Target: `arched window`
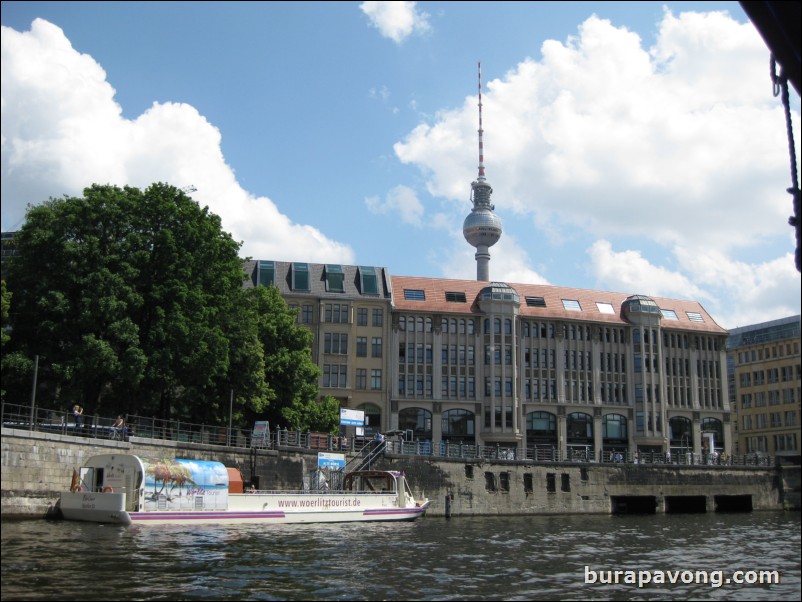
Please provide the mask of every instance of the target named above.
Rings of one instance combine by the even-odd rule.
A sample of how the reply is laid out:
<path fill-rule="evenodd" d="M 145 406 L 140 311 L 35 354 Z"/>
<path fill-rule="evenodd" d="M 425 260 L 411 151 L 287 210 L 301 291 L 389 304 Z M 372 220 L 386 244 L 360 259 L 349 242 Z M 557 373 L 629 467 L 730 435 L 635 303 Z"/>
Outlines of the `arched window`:
<path fill-rule="evenodd" d="M 431 332 L 432 330 L 432 321 L 431 317 L 427 317 L 425 320 L 425 332 Z"/>
<path fill-rule="evenodd" d="M 553 459 L 553 455 L 558 445 L 557 420 L 556 415 L 549 412 L 540 411 L 531 412 L 526 415 L 526 439 L 528 449 L 533 451 L 533 458 L 542 460 L 549 459 Z"/>
<path fill-rule="evenodd" d="M 576 412 L 568 415 L 566 420 L 567 430 L 568 444 L 591 444 L 593 441 L 593 419 L 591 415 L 580 412 Z"/>
<path fill-rule="evenodd" d="M 693 447 L 692 421 L 689 418 L 681 416 L 676 416 L 669 419 L 669 425 L 670 447 L 685 448 L 686 450 Z"/>
<path fill-rule="evenodd" d="M 399 319 L 399 330 L 401 331 L 405 331 L 406 329 L 406 320 L 405 316 L 400 316 Z"/>
<path fill-rule="evenodd" d="M 604 416 L 602 421 L 603 437 L 603 444 L 605 447 L 609 445 L 614 446 L 626 445 L 628 441 L 627 426 L 627 417 L 617 414 L 609 414 Z"/>
<path fill-rule="evenodd" d="M 403 431 L 412 430 L 414 438 L 420 440 L 431 440 L 432 434 L 432 413 L 422 408 L 406 408 L 399 411 L 399 429 Z"/>
<path fill-rule="evenodd" d="M 473 444 L 475 441 L 475 416 L 472 412 L 462 409 L 451 409 L 442 413 L 442 440 L 453 443 L 468 443 Z"/>
<path fill-rule="evenodd" d="M 721 420 L 711 417 L 703 418 L 701 422 L 701 428 L 703 439 L 704 441 L 706 433 L 712 433 L 714 436 L 714 448 L 719 449 L 724 447 L 723 426 Z"/>

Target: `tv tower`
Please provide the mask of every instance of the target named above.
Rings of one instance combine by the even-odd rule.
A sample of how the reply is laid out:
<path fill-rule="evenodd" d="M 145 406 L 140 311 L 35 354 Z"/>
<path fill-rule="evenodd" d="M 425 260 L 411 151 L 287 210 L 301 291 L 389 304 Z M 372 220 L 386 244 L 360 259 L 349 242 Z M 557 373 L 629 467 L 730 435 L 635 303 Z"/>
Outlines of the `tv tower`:
<path fill-rule="evenodd" d="M 495 244 L 499 239 L 502 233 L 502 223 L 499 217 L 493 213 L 494 205 L 490 203 L 492 188 L 485 178 L 485 171 L 483 159 L 482 97 L 481 68 L 481 62 L 478 66 L 479 114 L 479 127 L 478 131 L 479 149 L 479 163 L 477 180 L 471 183 L 471 199 L 474 207 L 464 221 L 463 228 L 463 234 L 468 243 L 476 248 L 477 276 L 477 281 L 489 281 L 489 262 L 490 258 L 489 247 Z"/>

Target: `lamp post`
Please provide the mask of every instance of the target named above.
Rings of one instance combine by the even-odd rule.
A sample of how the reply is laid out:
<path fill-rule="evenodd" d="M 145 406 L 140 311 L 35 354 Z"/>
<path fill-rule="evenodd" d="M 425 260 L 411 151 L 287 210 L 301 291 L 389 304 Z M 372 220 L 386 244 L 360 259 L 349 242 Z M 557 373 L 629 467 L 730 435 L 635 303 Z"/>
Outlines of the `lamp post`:
<path fill-rule="evenodd" d="M 35 355 L 33 378 L 31 397 L 31 401 L 30 420 L 29 430 L 34 431 L 35 407 L 36 390 L 37 384 L 38 372 L 39 354 Z"/>
<path fill-rule="evenodd" d="M 232 426 L 233 406 L 233 388 L 231 388 L 230 393 L 230 401 L 229 414 L 228 429 L 227 446 L 230 447 L 231 445 Z"/>

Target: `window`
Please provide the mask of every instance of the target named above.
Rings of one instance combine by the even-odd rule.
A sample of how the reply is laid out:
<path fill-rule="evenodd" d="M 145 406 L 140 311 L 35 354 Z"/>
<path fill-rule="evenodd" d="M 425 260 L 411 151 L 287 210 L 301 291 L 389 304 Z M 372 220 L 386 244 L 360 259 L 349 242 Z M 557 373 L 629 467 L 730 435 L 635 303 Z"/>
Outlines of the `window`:
<path fill-rule="evenodd" d="M 615 314 L 615 310 L 612 304 L 603 302 L 596 302 L 597 308 L 600 313 L 607 314 Z"/>
<path fill-rule="evenodd" d="M 624 416 L 616 414 L 609 414 L 604 416 L 602 421 L 603 439 L 605 443 L 612 442 L 618 443 L 627 441 L 627 420 Z"/>
<path fill-rule="evenodd" d="M 358 336 L 356 339 L 356 353 L 357 357 L 367 357 L 367 337 Z"/>
<path fill-rule="evenodd" d="M 524 489 L 524 493 L 528 494 L 533 492 L 534 488 L 533 483 L 533 473 L 524 473 L 523 477 Z"/>
<path fill-rule="evenodd" d="M 365 390 L 367 387 L 367 369 L 361 368 L 356 370 L 356 389 L 361 390 Z"/>
<path fill-rule="evenodd" d="M 382 337 L 372 337 L 372 357 L 377 358 L 382 358 Z"/>
<path fill-rule="evenodd" d="M 695 322 L 704 322 L 703 316 L 698 312 L 686 312 L 687 315 L 690 321 Z"/>
<path fill-rule="evenodd" d="M 349 323 L 349 304 L 325 304 L 325 322 L 340 323 Z"/>
<path fill-rule="evenodd" d="M 404 299 L 406 300 L 421 301 L 425 301 L 425 291 L 418 289 L 404 289 Z"/>
<path fill-rule="evenodd" d="M 309 267 L 307 263 L 292 263 L 292 290 L 310 291 L 310 284 Z"/>
<path fill-rule="evenodd" d="M 371 372 L 371 390 L 382 390 L 382 369 L 372 369 Z"/>
<path fill-rule="evenodd" d="M 331 354 L 347 354 L 348 335 L 344 333 L 325 333 L 324 338 L 324 353 Z"/>
<path fill-rule="evenodd" d="M 672 320 L 678 320 L 678 317 L 675 311 L 666 309 L 660 309 L 663 318 L 665 319 Z"/>
<path fill-rule="evenodd" d="M 526 296 L 525 298 L 527 306 L 532 307 L 546 307 L 546 303 L 544 297 L 534 297 Z"/>
<path fill-rule="evenodd" d="M 380 308 L 375 308 L 373 311 L 373 316 L 372 325 L 375 327 L 381 327 L 383 324 L 383 310 Z"/>
<path fill-rule="evenodd" d="M 333 264 L 327 264 L 325 267 L 326 289 L 327 292 L 344 292 L 344 278 L 345 276 L 341 265 Z"/>
<path fill-rule="evenodd" d="M 465 303 L 467 302 L 465 292 L 445 292 L 446 302 L 454 302 Z"/>
<path fill-rule="evenodd" d="M 564 309 L 572 311 L 581 311 L 581 307 L 579 301 L 577 300 L 566 299 L 562 299 Z"/>
<path fill-rule="evenodd" d="M 502 472 L 499 474 L 499 478 L 500 490 L 503 492 L 510 492 L 510 472 Z"/>
<path fill-rule="evenodd" d="M 259 261 L 258 268 L 258 284 L 262 286 L 268 286 L 275 283 L 275 261 Z"/>
<path fill-rule="evenodd" d="M 475 425 L 473 413 L 463 409 L 453 409 L 442 412 L 441 424 L 442 434 L 445 441 L 452 441 L 473 442 L 475 434 Z"/>
<path fill-rule="evenodd" d="M 312 305 L 306 304 L 302 306 L 301 317 L 301 322 L 307 324 L 313 323 L 313 309 Z"/>
<path fill-rule="evenodd" d="M 368 309 L 363 307 L 357 309 L 357 325 L 362 326 L 367 326 L 368 320 Z"/>
<path fill-rule="evenodd" d="M 347 388 L 347 365 L 336 365 L 325 364 L 323 367 L 323 387 L 342 388 Z"/>
<path fill-rule="evenodd" d="M 362 294 L 371 295 L 378 295 L 378 279 L 376 269 L 373 267 L 361 266 L 358 268 L 360 279 L 360 286 Z"/>

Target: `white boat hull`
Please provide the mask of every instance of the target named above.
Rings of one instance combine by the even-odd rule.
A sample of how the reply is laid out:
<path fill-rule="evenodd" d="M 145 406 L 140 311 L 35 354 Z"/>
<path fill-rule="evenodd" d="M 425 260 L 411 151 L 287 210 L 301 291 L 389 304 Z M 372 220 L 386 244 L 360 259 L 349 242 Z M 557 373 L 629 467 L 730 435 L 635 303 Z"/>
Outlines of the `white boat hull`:
<path fill-rule="evenodd" d="M 320 494 L 310 493 L 288 494 L 281 493 L 271 494 L 234 494 L 229 496 L 229 508 L 225 510 L 155 510 L 129 512 L 125 510 L 125 493 L 110 493 L 64 492 L 61 497 L 60 508 L 65 519 L 123 525 L 210 524 L 225 524 L 266 523 L 271 524 L 406 521 L 415 520 L 424 514 L 430 502 L 402 508 L 393 503 L 398 499 L 394 494 Z"/>

